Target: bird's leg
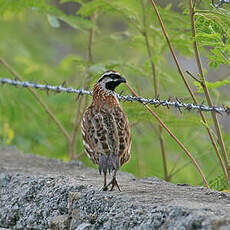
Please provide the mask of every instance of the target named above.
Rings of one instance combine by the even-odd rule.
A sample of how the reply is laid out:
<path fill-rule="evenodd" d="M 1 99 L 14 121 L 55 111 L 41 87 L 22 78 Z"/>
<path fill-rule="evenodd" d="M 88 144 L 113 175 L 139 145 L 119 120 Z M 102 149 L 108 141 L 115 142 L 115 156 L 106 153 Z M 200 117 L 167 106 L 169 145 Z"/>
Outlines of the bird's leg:
<path fill-rule="evenodd" d="M 116 174 L 117 170 L 114 170 L 114 174 L 111 182 L 112 186 L 110 190 L 111 192 L 113 189 L 115 185 L 121 193 L 121 190 L 116 179 Z"/>
<path fill-rule="evenodd" d="M 106 173 L 104 173 L 104 182 L 103 191 L 107 191 L 108 190 L 108 186 L 106 184 Z"/>
<path fill-rule="evenodd" d="M 116 179 L 116 176 L 117 170 L 114 170 L 114 172 L 112 180 L 105 186 L 104 186 L 103 190 L 106 191 L 108 188 L 108 186 L 112 185 L 111 189 L 109 190 L 112 191 L 115 186 L 117 187 L 120 192 L 121 190 Z"/>

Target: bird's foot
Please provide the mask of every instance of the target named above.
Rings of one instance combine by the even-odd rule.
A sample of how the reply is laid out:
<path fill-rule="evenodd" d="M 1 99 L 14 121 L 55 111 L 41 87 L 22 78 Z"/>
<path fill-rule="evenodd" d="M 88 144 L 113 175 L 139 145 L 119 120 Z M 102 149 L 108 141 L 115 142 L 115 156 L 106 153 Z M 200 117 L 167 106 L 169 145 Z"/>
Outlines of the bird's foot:
<path fill-rule="evenodd" d="M 115 177 L 113 177 L 112 182 L 111 180 L 112 184 L 111 182 L 112 186 L 110 190 L 111 192 L 115 186 L 116 187 L 117 187 L 120 192 L 121 192 L 121 190 Z"/>
<path fill-rule="evenodd" d="M 103 186 L 101 189 L 101 190 L 106 191 L 108 190 L 108 186 L 106 185 L 107 186 Z"/>
<path fill-rule="evenodd" d="M 117 187 L 120 192 L 121 192 L 121 190 L 115 177 L 113 177 L 111 181 L 101 189 L 104 191 L 107 191 L 109 186 L 112 185 L 110 191 L 111 191 L 115 188 L 113 187 Z"/>

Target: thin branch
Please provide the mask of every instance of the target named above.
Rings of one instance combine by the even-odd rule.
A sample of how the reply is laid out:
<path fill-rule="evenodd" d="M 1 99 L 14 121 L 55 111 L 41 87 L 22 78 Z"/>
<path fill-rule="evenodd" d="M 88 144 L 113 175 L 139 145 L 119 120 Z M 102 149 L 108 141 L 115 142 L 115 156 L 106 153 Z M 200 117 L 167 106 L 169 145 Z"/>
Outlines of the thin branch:
<path fill-rule="evenodd" d="M 141 1 L 142 10 L 143 14 L 143 30 L 141 34 L 142 34 L 145 40 L 146 47 L 150 64 L 151 66 L 152 73 L 154 85 L 154 92 L 155 98 L 159 93 L 159 80 L 156 71 L 155 63 L 153 61 L 153 56 L 152 54 L 153 48 L 151 48 L 148 33 L 146 19 L 146 7 L 143 0 L 139 0 Z M 166 181 L 169 181 L 167 166 L 167 162 L 165 148 L 164 137 L 162 133 L 163 131 L 162 127 L 159 124 L 159 134 L 158 136 L 160 144 L 163 164 L 164 173 L 164 177 Z"/>
<path fill-rule="evenodd" d="M 139 0 L 141 1 L 142 10 L 143 14 L 143 30 L 141 34 L 142 34 L 145 40 L 146 47 L 148 55 L 150 65 L 151 65 L 152 74 L 153 76 L 154 86 L 154 90 L 155 98 L 158 94 L 159 86 L 159 81 L 158 77 L 156 73 L 156 68 L 154 63 L 152 59 L 153 55 L 152 54 L 152 50 L 153 50 L 150 45 L 148 33 L 147 29 L 146 20 L 146 13 L 145 6 L 143 2 L 143 0 Z"/>
<path fill-rule="evenodd" d="M 82 98 L 80 98 L 79 101 L 77 109 L 76 117 L 74 125 L 74 129 L 70 145 L 70 159 L 73 159 L 75 155 L 75 148 L 77 135 L 80 125 L 82 114 L 81 110 L 82 104 Z M 95 29 L 93 28 L 92 27 L 89 31 L 88 51 L 88 59 L 89 65 L 93 63 L 93 56 L 92 52 L 93 44 Z M 86 76 L 84 85 L 87 90 L 89 89 L 90 84 L 89 67 L 87 67 L 87 76 Z M 92 21 L 95 22 L 97 17 L 97 16 L 96 12 L 91 18 Z M 84 108 L 86 108 L 88 103 L 88 97 L 85 97 Z"/>
<path fill-rule="evenodd" d="M 83 151 L 79 153 L 78 153 L 76 157 L 76 160 L 78 160 L 83 156 L 85 155 L 85 152 Z"/>
<path fill-rule="evenodd" d="M 192 7 L 193 11 L 194 11 L 196 4 L 196 0 L 193 0 L 193 4 Z"/>
<path fill-rule="evenodd" d="M 164 175 L 165 181 L 170 181 L 170 178 L 168 172 L 167 161 L 165 147 L 165 143 L 162 131 L 163 131 L 163 129 L 160 125 L 159 127 L 159 131 L 160 131 L 159 137 L 161 149 L 163 163 Z"/>
<path fill-rule="evenodd" d="M 137 142 L 135 145 L 135 149 L 137 161 L 138 173 L 138 177 L 142 177 L 140 178 L 144 177 L 143 170 L 145 167 L 145 165 L 142 159 L 143 159 L 142 155 L 142 151 L 140 150 L 139 145 Z"/>
<path fill-rule="evenodd" d="M 188 161 L 186 162 L 181 166 L 178 168 L 174 168 L 169 174 L 169 176 L 170 178 L 176 175 L 177 174 L 189 165 L 191 164 L 191 161 Z"/>
<path fill-rule="evenodd" d="M 76 118 L 74 124 L 74 128 L 71 141 L 70 146 L 70 160 L 74 159 L 75 157 L 75 147 L 77 135 L 80 125 L 82 113 L 81 111 L 81 107 L 83 98 L 81 97 L 80 96 L 79 101 L 76 111 Z"/>
<path fill-rule="evenodd" d="M 200 167 L 196 161 L 193 157 L 192 155 L 180 141 L 170 130 L 165 124 L 158 116 L 155 112 L 151 110 L 149 106 L 145 104 L 143 104 L 148 111 L 156 118 L 159 123 L 169 134 L 176 142 L 182 149 L 191 160 L 197 169 L 203 181 L 204 184 L 208 189 L 209 187 L 208 183 Z M 126 83 L 126 84 L 129 89 L 131 93 L 137 97 L 139 97 L 138 96 L 134 90 Z"/>
<path fill-rule="evenodd" d="M 197 82 L 201 83 L 201 81 L 197 78 L 189 71 L 188 70 L 185 72 Z"/>
<path fill-rule="evenodd" d="M 88 59 L 89 63 L 93 63 L 93 56 L 92 52 L 94 37 L 95 33 L 95 29 L 93 28 L 91 28 L 89 32 L 89 36 L 88 49 Z M 96 21 L 97 17 L 97 13 L 94 13 L 92 17 L 91 16 L 91 20 L 93 21 L 94 24 Z"/>
<path fill-rule="evenodd" d="M 174 60 L 177 67 L 178 71 L 180 74 L 185 85 L 194 101 L 197 101 L 184 75 L 178 61 L 172 46 L 168 35 L 166 31 L 162 20 L 156 5 L 154 1 L 155 0 L 151 0 L 153 6 L 156 13 L 163 32 L 164 36 L 165 37 L 170 50 Z"/>
<path fill-rule="evenodd" d="M 205 96 L 209 106 L 213 106 L 213 103 L 208 89 L 206 83 L 201 62 L 201 60 L 196 40 L 195 39 L 196 35 L 195 24 L 194 13 L 194 9 L 192 6 L 192 0 L 188 0 L 189 9 L 190 15 L 191 25 L 192 31 L 193 45 L 195 56 L 196 61 L 200 75 L 201 79 L 201 85 L 204 91 Z M 217 155 L 219 159 L 223 169 L 225 176 L 226 177 L 229 189 L 230 189 L 230 171 L 228 170 L 227 169 L 229 165 L 229 161 L 222 135 L 218 119 L 217 118 L 216 113 L 212 112 L 212 119 L 213 117 L 214 124 L 218 139 L 218 143 L 219 143 L 224 161 L 225 167 L 222 166 L 223 162 L 221 161 L 222 159 L 220 155 L 218 150 Z"/>
<path fill-rule="evenodd" d="M 175 167 L 170 171 L 169 176 L 170 177 L 175 176 L 177 174 L 186 167 L 192 163 L 191 161 L 188 161 L 186 162 L 181 166 L 177 168 Z M 199 160 L 205 157 L 207 157 L 207 153 L 203 154 L 200 154 L 196 159 L 198 160 L 199 158 Z M 174 164 L 177 165 L 177 163 Z M 207 176 L 206 177 L 207 179 Z"/>
<path fill-rule="evenodd" d="M 172 55 L 176 65 L 179 73 L 181 76 L 184 83 L 192 98 L 195 104 L 198 104 L 198 100 L 197 100 L 188 83 L 183 73 L 181 68 L 174 51 L 171 44 L 168 34 L 167 34 L 164 26 L 160 15 L 154 0 L 151 0 L 153 7 L 157 15 L 160 25 L 161 25 L 162 31 L 169 47 L 170 51 Z M 226 170 L 225 166 L 224 168 L 223 166 L 218 148 L 214 138 L 208 125 L 206 127 L 210 139 L 217 155 L 220 161 L 220 162 L 225 174 L 227 173 Z M 200 114 L 203 122 L 206 124 L 207 124 L 207 121 L 202 111 L 200 109 Z"/>
<path fill-rule="evenodd" d="M 90 66 L 93 62 L 93 56 L 92 52 L 94 39 L 95 33 L 95 29 L 93 28 L 92 27 L 89 31 L 88 49 L 88 63 L 89 63 L 87 67 L 85 80 L 84 85 L 87 91 L 89 89 L 91 80 L 91 74 L 89 70 L 90 68 Z M 98 15 L 96 11 L 91 17 L 91 20 L 95 23 L 96 23 L 97 17 Z M 88 97 L 89 96 L 85 97 L 84 108 L 86 108 L 88 104 Z"/>
<path fill-rule="evenodd" d="M 55 116 L 46 103 L 40 98 L 35 90 L 31 88 L 28 88 L 28 91 L 35 97 L 39 104 L 43 107 L 46 112 L 55 123 L 60 130 L 65 136 L 68 142 L 70 142 L 71 138 L 69 134 L 66 130 L 62 125 L 60 122 Z M 3 58 L 0 58 L 0 61 L 5 68 L 17 79 L 21 81 L 22 81 L 22 77 L 6 62 Z"/>

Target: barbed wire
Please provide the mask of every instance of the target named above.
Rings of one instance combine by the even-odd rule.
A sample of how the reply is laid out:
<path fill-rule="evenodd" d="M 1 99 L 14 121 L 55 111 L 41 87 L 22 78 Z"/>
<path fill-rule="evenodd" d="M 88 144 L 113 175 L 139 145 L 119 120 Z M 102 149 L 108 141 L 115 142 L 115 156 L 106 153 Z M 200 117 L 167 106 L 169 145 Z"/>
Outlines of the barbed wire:
<path fill-rule="evenodd" d="M 182 108 L 189 111 L 194 110 L 206 112 L 212 112 L 212 111 L 216 112 L 220 114 L 225 113 L 230 114 L 230 107 L 226 106 L 215 106 L 211 107 L 207 106 L 202 103 L 201 104 L 185 103 L 181 102 L 177 97 L 175 101 L 171 101 L 171 98 L 163 100 L 159 99 L 159 97 L 149 99 L 141 97 L 133 97 L 135 96 L 117 94 L 118 99 L 122 101 L 126 101 L 131 102 L 136 101 L 136 102 L 148 104 L 153 105 L 156 107 L 161 106 L 166 107 L 168 108 L 173 107 L 177 109 L 181 112 L 181 108 Z M 75 89 L 71 87 L 65 88 L 64 84 L 58 85 L 60 86 L 55 86 L 47 84 L 39 84 L 31 82 L 14 80 L 6 78 L 0 78 L 0 82 L 3 84 L 6 84 L 14 86 L 20 86 L 24 88 L 30 87 L 33 88 L 46 91 L 52 91 L 58 93 L 62 92 L 79 94 L 80 95 L 84 95 L 84 94 L 93 96 L 92 95 L 92 91 L 89 91 L 82 88 L 80 89 Z"/>
<path fill-rule="evenodd" d="M 219 0 L 219 1 L 216 5 L 215 2 L 216 1 L 212 0 L 212 5 L 216 8 L 218 8 L 224 6 L 222 5 L 227 3 L 228 5 L 230 2 L 230 0 Z"/>

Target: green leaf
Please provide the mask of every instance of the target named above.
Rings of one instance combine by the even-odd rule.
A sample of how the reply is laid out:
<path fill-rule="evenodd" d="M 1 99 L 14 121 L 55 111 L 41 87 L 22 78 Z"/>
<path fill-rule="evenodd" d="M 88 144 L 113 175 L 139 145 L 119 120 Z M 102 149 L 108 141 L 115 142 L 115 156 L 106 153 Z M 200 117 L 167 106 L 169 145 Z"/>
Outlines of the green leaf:
<path fill-rule="evenodd" d="M 206 70 L 204 67 L 203 72 L 204 78 L 207 74 L 207 68 Z"/>
<path fill-rule="evenodd" d="M 213 83 L 210 82 L 206 82 L 208 89 L 214 89 L 224 86 L 228 84 L 230 84 L 230 81 L 228 80 L 225 80 L 221 81 L 217 81 Z"/>
<path fill-rule="evenodd" d="M 88 17 L 92 15 L 97 11 L 100 10 L 105 12 L 112 11 L 113 9 L 110 4 L 107 4 L 109 3 L 103 0 L 93 0 L 95 1 L 91 1 L 83 5 L 80 9 L 79 11 L 78 9 L 78 14 L 84 17 Z"/>
<path fill-rule="evenodd" d="M 230 80 L 224 80 L 222 81 L 210 82 L 206 81 L 207 88 L 211 90 L 224 86 L 228 84 L 230 84 Z M 194 82 L 194 85 L 198 87 L 198 93 L 204 92 L 203 91 L 203 89 L 199 82 Z"/>
<path fill-rule="evenodd" d="M 213 48 L 215 49 L 210 50 L 210 55 L 208 56 L 209 60 L 209 67 L 213 67 L 216 68 L 221 64 L 226 64 L 230 66 L 230 45 L 224 45 L 226 46 L 218 47 Z"/>
<path fill-rule="evenodd" d="M 60 3 L 72 2 L 79 3 L 83 3 L 83 0 L 60 0 Z"/>
<path fill-rule="evenodd" d="M 59 10 L 52 6 L 46 3 L 46 0 L 21 0 L 13 1 L 15 0 L 10 0 L 4 1 L 6 0 L 0 0 L 0 15 L 2 15 L 7 12 L 10 11 L 15 12 L 13 13 L 18 13 L 24 10 L 29 8 L 35 10 L 40 11 L 38 12 L 45 13 L 58 12 Z"/>
<path fill-rule="evenodd" d="M 76 29 L 78 29 L 82 31 L 84 31 L 92 28 L 96 29 L 96 27 L 90 20 L 82 18 L 78 16 L 68 15 L 68 16 L 63 14 L 57 17 L 59 18 L 59 19 L 65 22 L 71 26 L 72 27 Z"/>
<path fill-rule="evenodd" d="M 83 31 L 92 28 L 96 28 L 96 26 L 89 20 L 82 18 L 78 16 L 71 15 L 67 15 L 60 10 L 55 7 L 51 5 L 47 4 L 45 0 L 26 0 L 8 1 L 0 0 L 0 15 L 5 13 L 9 11 L 13 11 L 14 13 L 18 13 L 28 8 L 35 10 L 41 13 L 47 14 L 48 20 L 48 21 L 52 27 L 56 28 L 60 26 L 58 19 L 62 20 L 68 24 L 72 27 Z"/>
<path fill-rule="evenodd" d="M 56 16 L 53 16 L 48 14 L 47 17 L 49 23 L 52 27 L 56 28 L 60 27 L 60 24 Z"/>
<path fill-rule="evenodd" d="M 214 33 L 210 34 L 206 33 L 197 33 L 196 36 L 196 41 L 200 44 L 198 45 L 207 46 L 214 46 L 220 43 L 222 43 L 222 36 L 218 33 Z"/>
<path fill-rule="evenodd" d="M 95 65 L 91 65 L 89 69 L 90 73 L 95 74 L 101 73 L 101 74 L 106 71 L 106 69 L 104 65 L 102 64 L 93 64 Z"/>
<path fill-rule="evenodd" d="M 73 65 L 81 65 L 86 66 L 88 64 L 87 61 L 84 60 L 81 56 L 73 54 L 71 54 L 62 59 L 61 63 L 60 64 L 60 69 L 65 71 L 73 68 Z"/>
<path fill-rule="evenodd" d="M 25 66 L 24 73 L 25 74 L 29 74 L 42 70 L 42 68 L 39 64 L 34 62 L 30 59 L 25 57 L 19 56 L 15 58 L 17 62 L 18 62 L 24 65 Z"/>
<path fill-rule="evenodd" d="M 225 176 L 223 173 L 217 176 L 217 177 L 210 181 L 209 182 L 210 188 L 213 189 L 220 191 L 225 190 L 229 189 L 228 188 L 228 187 Z"/>
<path fill-rule="evenodd" d="M 139 11 L 140 7 L 139 6 L 139 1 L 137 5 L 137 1 L 133 0 L 126 0 L 120 1 L 122 0 L 113 1 L 99 0 L 95 0 L 87 3 L 83 5 L 77 13 L 84 17 L 88 17 L 99 11 L 101 12 L 110 13 L 110 12 L 114 13 L 116 12 L 122 15 L 128 19 L 128 20 L 133 22 L 136 27 L 137 25 L 139 20 L 140 21 L 139 15 Z"/>

